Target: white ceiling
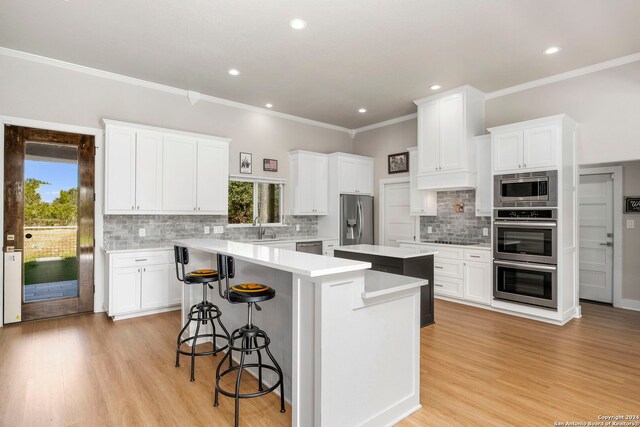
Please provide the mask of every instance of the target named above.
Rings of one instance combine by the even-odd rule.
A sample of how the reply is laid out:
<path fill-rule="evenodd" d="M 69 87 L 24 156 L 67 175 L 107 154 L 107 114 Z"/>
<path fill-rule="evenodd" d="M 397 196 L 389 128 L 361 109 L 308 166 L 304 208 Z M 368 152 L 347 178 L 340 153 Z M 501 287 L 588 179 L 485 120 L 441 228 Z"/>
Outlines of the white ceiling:
<path fill-rule="evenodd" d="M 640 51 L 640 0 L 250 0 L 1 0 L 0 5 L 0 46 L 14 49 L 261 107 L 271 101 L 275 110 L 352 129 L 414 112 L 412 100 L 432 94 L 428 86 L 437 83 L 444 90 L 467 84 L 489 92 Z M 308 22 L 306 30 L 294 31 L 287 23 L 296 16 Z M 543 51 L 554 44 L 563 48 L 557 55 L 546 56 Z M 228 76 L 228 68 L 240 69 L 240 77 Z M 369 110 L 364 115 L 356 112 L 361 106 Z"/>

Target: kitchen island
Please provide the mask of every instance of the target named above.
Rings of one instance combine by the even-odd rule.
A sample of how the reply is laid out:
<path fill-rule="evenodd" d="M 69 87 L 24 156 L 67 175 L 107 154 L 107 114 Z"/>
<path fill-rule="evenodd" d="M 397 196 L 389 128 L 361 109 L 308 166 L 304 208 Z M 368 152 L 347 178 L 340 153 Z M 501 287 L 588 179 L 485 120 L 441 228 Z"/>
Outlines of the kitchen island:
<path fill-rule="evenodd" d="M 276 298 L 262 304 L 262 311 L 254 312 L 254 320 L 271 338 L 271 350 L 284 371 L 285 399 L 291 403 L 292 411 L 281 416 L 291 416 L 293 426 L 329 426 L 388 425 L 397 422 L 420 408 L 420 336 L 419 331 L 420 287 L 429 286 L 427 280 L 400 276 L 369 270 L 371 263 L 323 256 L 245 243 L 208 239 L 192 239 L 175 242 L 190 249 L 189 269 L 216 268 L 216 253 L 233 256 L 236 261 L 236 276 L 230 283 L 253 282 L 263 283 L 276 289 Z M 219 306 L 223 313 L 222 319 L 228 329 L 232 330 L 246 323 L 246 306 L 230 304 L 218 296 L 218 289 L 209 292 L 209 299 Z M 183 293 L 183 318 L 191 305 L 201 300 L 201 287 L 185 286 Z M 264 384 L 272 384 L 275 379 L 264 374 Z"/>
<path fill-rule="evenodd" d="M 372 270 L 425 279 L 432 284 L 434 279 L 434 256 L 438 251 L 424 251 L 417 248 L 407 248 L 362 244 L 358 245 L 339 246 L 334 249 L 334 257 L 370 262 Z M 420 306 L 420 326 L 423 327 L 434 323 L 434 291 L 433 286 L 421 287 Z"/>

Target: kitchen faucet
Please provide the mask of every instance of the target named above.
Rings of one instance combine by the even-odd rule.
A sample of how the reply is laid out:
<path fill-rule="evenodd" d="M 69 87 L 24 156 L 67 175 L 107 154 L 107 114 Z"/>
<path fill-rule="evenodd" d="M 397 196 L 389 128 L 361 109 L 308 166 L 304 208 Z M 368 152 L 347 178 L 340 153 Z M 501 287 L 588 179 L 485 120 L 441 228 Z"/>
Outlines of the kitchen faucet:
<path fill-rule="evenodd" d="M 256 216 L 253 221 L 253 226 L 259 225 L 258 226 L 258 240 L 262 240 L 265 231 L 262 227 L 262 224 L 260 218 L 259 220 L 259 216 Z"/>

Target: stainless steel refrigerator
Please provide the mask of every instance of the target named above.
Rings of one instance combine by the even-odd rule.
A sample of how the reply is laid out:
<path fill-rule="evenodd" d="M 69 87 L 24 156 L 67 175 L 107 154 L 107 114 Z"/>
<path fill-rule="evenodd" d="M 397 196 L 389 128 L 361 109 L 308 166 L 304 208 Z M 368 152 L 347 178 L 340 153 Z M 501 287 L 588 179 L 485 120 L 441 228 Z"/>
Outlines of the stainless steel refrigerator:
<path fill-rule="evenodd" d="M 345 195 L 340 195 L 340 211 L 341 215 L 340 224 L 340 245 L 370 244 L 374 244 L 373 202 L 373 196 Z"/>

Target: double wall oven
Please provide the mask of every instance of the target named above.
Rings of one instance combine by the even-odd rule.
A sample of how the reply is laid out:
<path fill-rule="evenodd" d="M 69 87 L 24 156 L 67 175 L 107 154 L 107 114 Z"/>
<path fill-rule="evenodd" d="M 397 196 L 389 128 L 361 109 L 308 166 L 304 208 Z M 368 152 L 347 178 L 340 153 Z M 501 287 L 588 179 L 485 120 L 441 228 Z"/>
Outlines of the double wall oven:
<path fill-rule="evenodd" d="M 493 254 L 494 262 L 494 288 L 493 295 L 496 299 L 532 305 L 556 310 L 558 305 L 557 289 L 558 274 L 557 270 L 558 248 L 557 219 L 558 219 L 556 182 L 551 172 L 541 172 L 534 178 L 530 176 L 525 178 L 511 176 L 495 176 L 496 190 L 501 186 L 502 192 L 496 192 L 494 204 L 498 208 L 494 210 L 493 230 L 494 234 Z M 514 180 L 525 179 L 525 187 L 510 188 Z M 532 207 L 526 205 L 534 202 L 544 207 Z M 510 204 L 519 206 L 514 208 L 505 208 Z M 543 184 L 545 175 L 547 179 Z"/>

